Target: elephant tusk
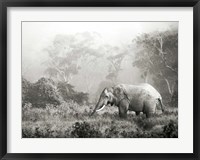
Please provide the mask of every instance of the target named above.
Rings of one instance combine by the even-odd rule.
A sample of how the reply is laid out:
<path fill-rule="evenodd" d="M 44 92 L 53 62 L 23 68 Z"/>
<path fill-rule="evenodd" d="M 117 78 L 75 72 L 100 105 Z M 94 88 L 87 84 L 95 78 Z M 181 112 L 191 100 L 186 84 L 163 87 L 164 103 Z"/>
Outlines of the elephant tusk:
<path fill-rule="evenodd" d="M 103 105 L 103 107 L 95 111 L 97 111 L 97 112 L 102 110 L 106 105 Z"/>

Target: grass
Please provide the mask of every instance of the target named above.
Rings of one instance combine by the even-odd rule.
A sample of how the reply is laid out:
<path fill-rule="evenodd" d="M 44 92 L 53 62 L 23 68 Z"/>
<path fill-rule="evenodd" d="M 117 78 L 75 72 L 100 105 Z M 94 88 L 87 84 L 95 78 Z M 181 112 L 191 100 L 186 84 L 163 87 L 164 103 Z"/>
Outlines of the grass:
<path fill-rule="evenodd" d="M 56 107 L 47 104 L 45 108 L 36 108 L 31 106 L 31 104 L 27 104 L 23 107 L 22 112 L 22 137 L 25 138 L 153 138 L 173 138 L 178 137 L 178 108 L 173 108 L 167 107 L 165 113 L 161 114 L 156 114 L 152 117 L 147 119 L 143 114 L 137 116 L 132 112 L 128 112 L 128 119 L 120 119 L 118 115 L 118 111 L 117 107 L 107 107 L 102 111 L 97 113 L 91 117 L 89 116 L 94 106 L 89 106 L 85 105 L 81 106 L 76 103 L 72 102 L 67 102 L 69 103 L 64 103 Z"/>

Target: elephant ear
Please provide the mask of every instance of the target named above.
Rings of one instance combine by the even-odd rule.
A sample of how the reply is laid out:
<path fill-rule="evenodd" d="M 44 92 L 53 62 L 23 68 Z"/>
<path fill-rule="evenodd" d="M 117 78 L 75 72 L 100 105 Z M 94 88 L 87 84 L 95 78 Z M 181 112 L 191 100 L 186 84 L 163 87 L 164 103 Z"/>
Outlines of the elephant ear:
<path fill-rule="evenodd" d="M 127 95 L 125 95 L 123 86 L 119 85 L 117 86 L 116 86 L 114 90 L 114 94 L 118 99 L 119 101 L 127 97 L 125 96 Z"/>

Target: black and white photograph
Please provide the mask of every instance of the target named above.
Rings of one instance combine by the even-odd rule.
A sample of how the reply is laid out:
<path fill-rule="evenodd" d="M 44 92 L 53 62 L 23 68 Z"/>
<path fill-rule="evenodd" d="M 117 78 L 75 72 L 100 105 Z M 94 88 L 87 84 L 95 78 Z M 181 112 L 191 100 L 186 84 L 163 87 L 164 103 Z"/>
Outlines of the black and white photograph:
<path fill-rule="evenodd" d="M 21 126 L 22 134 L 22 138 L 178 138 L 178 65 L 178 21 L 23 21 L 21 24 L 21 55 L 22 61 L 21 78 L 22 122 Z"/>

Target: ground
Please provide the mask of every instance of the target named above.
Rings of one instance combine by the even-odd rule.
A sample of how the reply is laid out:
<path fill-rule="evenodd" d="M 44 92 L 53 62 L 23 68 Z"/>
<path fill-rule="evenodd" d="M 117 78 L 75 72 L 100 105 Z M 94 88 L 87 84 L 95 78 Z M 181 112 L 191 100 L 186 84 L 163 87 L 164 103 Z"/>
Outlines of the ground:
<path fill-rule="evenodd" d="M 79 105 L 73 102 L 68 102 L 62 104 L 58 106 L 47 105 L 43 108 L 34 108 L 31 104 L 27 104 L 23 107 L 22 112 L 22 137 L 25 138 L 174 138 L 178 137 L 178 108 L 173 108 L 167 105 L 165 113 L 161 114 L 160 112 L 156 114 L 151 118 L 147 118 L 142 114 L 136 116 L 134 112 L 129 112 L 127 118 L 128 119 L 120 119 L 118 115 L 118 111 L 117 107 L 106 107 L 103 111 L 96 113 L 91 117 L 89 116 L 91 112 L 95 105 Z"/>

